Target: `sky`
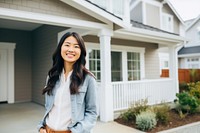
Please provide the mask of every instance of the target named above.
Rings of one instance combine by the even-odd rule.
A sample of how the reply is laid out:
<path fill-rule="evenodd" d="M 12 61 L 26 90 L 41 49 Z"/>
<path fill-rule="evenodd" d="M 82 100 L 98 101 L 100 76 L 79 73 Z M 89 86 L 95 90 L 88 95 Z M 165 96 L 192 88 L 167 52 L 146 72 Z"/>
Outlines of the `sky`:
<path fill-rule="evenodd" d="M 169 0 L 173 6 L 175 8 L 177 12 L 183 20 L 184 21 L 198 17 L 199 14 L 200 16 L 200 0 Z"/>

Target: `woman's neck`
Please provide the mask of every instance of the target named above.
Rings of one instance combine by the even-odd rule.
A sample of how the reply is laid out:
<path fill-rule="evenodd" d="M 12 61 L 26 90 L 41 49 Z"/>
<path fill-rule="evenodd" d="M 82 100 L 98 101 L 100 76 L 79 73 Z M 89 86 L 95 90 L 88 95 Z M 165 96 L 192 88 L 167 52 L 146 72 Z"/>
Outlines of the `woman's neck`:
<path fill-rule="evenodd" d="M 64 63 L 64 72 L 66 78 L 68 74 L 68 73 L 73 70 L 73 64 L 69 63 Z"/>

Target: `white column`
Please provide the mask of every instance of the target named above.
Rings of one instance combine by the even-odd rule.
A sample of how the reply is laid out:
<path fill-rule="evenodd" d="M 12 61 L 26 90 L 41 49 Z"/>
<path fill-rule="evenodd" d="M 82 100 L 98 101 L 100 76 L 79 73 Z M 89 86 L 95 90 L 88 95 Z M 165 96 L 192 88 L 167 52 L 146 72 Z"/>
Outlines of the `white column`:
<path fill-rule="evenodd" d="M 105 122 L 112 121 L 113 121 L 114 116 L 113 107 L 113 91 L 111 81 L 111 42 L 112 30 L 104 29 L 100 31 L 98 35 L 100 40 L 100 46 L 101 64 L 101 81 L 100 98 L 100 120 Z"/>
<path fill-rule="evenodd" d="M 179 83 L 178 80 L 178 64 L 177 53 L 176 46 L 172 46 L 170 47 L 169 48 L 169 76 L 173 81 L 173 86 L 175 90 L 175 93 L 178 93 L 179 92 L 178 83 Z"/>
<path fill-rule="evenodd" d="M 8 95 L 9 93 L 8 98 L 8 103 L 14 103 L 15 94 L 14 91 L 14 47 L 13 49 L 9 49 L 8 52 L 8 80 L 9 78 L 8 85 Z"/>

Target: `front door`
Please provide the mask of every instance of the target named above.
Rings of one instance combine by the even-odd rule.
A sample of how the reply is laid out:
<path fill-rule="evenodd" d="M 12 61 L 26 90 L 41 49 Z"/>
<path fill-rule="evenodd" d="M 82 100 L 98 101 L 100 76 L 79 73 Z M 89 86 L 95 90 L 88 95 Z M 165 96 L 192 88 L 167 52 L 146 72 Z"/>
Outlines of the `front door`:
<path fill-rule="evenodd" d="M 0 50 L 0 102 L 2 102 L 7 101 L 8 97 L 8 88 L 7 81 L 8 83 L 7 79 L 8 81 L 7 77 L 8 79 L 8 73 L 7 66 L 8 68 L 7 63 L 8 63 L 7 60 L 7 50 L 1 49 Z"/>

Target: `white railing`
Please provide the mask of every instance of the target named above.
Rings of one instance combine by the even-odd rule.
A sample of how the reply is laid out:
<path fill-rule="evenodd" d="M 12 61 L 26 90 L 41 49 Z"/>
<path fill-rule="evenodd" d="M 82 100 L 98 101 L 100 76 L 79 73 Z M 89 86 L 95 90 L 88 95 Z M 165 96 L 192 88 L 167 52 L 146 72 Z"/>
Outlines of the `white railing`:
<path fill-rule="evenodd" d="M 114 82 L 112 83 L 113 93 L 114 111 L 123 110 L 123 109 L 127 109 L 131 106 L 130 105 L 139 100 L 148 98 L 148 104 L 150 105 L 157 104 L 163 102 L 170 102 L 174 100 L 175 99 L 176 89 L 172 79 L 156 79 L 154 80 L 147 80 L 122 82 Z"/>

